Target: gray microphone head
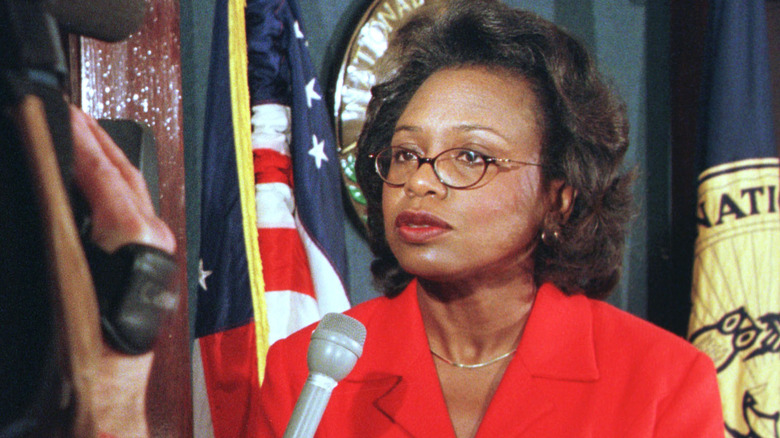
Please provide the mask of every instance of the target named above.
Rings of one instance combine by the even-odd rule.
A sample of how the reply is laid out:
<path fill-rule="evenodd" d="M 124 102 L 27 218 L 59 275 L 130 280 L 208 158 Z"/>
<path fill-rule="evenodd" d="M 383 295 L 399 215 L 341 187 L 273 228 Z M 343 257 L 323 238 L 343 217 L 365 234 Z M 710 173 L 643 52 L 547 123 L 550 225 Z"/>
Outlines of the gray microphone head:
<path fill-rule="evenodd" d="M 139 30 L 143 24 L 147 9 L 147 0 L 51 0 L 48 5 L 50 12 L 65 32 L 87 36 L 108 42 L 120 41 Z"/>
<path fill-rule="evenodd" d="M 309 372 L 323 374 L 337 381 L 343 379 L 353 368 L 357 360 L 361 356 L 366 336 L 366 330 L 363 324 L 351 317 L 337 313 L 328 313 L 322 319 L 313 333 L 307 356 Z"/>

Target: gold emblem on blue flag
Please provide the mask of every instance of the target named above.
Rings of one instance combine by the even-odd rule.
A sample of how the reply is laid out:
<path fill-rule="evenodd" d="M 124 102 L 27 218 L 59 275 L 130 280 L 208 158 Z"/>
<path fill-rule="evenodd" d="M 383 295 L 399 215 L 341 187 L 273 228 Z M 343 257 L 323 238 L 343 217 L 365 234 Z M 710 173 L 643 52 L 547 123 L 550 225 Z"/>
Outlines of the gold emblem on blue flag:
<path fill-rule="evenodd" d="M 780 161 L 776 158 L 745 159 L 713 167 L 700 174 L 697 211 L 698 233 L 695 249 L 693 284 L 693 310 L 689 326 L 690 340 L 713 359 L 717 369 L 723 402 L 727 436 L 773 438 L 778 437 L 778 422 L 780 418 L 780 189 Z"/>

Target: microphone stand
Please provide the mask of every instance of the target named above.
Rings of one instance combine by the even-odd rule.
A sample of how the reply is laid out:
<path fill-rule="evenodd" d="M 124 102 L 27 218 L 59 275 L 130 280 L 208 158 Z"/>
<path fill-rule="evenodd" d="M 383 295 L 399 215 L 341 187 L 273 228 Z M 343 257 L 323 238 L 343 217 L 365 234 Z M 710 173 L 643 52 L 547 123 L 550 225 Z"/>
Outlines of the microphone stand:
<path fill-rule="evenodd" d="M 0 63 L 0 106 L 2 110 L 2 154 L 15 160 L 4 160 L 1 176 L 20 175 L 22 182 L 1 187 L 3 204 L 0 208 L 28 216 L 11 224 L 35 224 L 21 230 L 1 223 L 0 255 L 4 265 L 0 279 L 9 279 L 12 283 L 2 283 L 2 300 L 6 302 L 18 297 L 38 304 L 39 308 L 21 309 L 23 315 L 5 315 L 1 321 L 10 332 L 38 329 L 49 332 L 34 336 L 41 343 L 31 345 L 19 340 L 15 346 L 30 350 L 19 354 L 20 366 L 39 367 L 41 380 L 13 389 L 25 404 L 16 408 L 17 418 L 7 418 L 0 425 L 0 436 L 70 436 L 87 437 L 95 435 L 91 405 L 92 378 L 95 374 L 100 337 L 97 304 L 93 285 L 79 237 L 71 202 L 82 202 L 73 189 L 71 132 L 68 106 L 64 99 L 62 85 L 67 77 L 65 59 L 56 23 L 47 11 L 43 0 L 0 0 L 0 28 L 5 29 L 0 36 L 0 49 L 5 55 Z M 28 260 L 27 270 L 8 268 L 15 251 L 25 246 L 25 242 L 31 243 L 40 254 Z M 10 192 L 24 182 L 33 186 L 20 188 L 33 196 L 21 205 L 12 205 Z M 37 282 L 22 277 L 43 260 L 47 281 Z M 43 364 L 30 363 L 29 357 L 37 348 Z M 0 345 L 3 355 L 13 346 L 13 338 L 10 345 Z M 7 239 L 22 239 L 18 246 L 9 245 Z M 25 328 L 15 327 L 17 323 L 30 325 Z"/>

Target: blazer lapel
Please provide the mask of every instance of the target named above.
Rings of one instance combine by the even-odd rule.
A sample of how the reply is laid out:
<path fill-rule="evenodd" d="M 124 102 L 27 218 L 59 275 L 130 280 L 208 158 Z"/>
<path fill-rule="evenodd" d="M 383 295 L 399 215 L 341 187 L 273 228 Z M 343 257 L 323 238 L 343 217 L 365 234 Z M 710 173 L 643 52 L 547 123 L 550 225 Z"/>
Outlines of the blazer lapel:
<path fill-rule="evenodd" d="M 555 410 L 555 401 L 546 390 L 549 380 L 582 381 L 594 381 L 600 377 L 596 361 L 592 327 L 592 316 L 588 300 L 583 296 L 568 297 L 551 285 L 546 284 L 539 289 L 517 353 L 508 367 L 481 423 L 476 437 L 520 437 L 528 427 L 537 422 L 553 421 L 554 416 L 545 416 Z"/>
<path fill-rule="evenodd" d="M 389 300 L 367 323 L 367 337 L 362 358 L 353 371 L 341 384 L 360 385 L 366 398 L 363 402 L 371 406 L 411 437 L 419 438 L 434 437 L 454 437 L 454 431 L 451 424 L 426 338 L 417 300 L 416 281 L 412 282 L 400 296 Z"/>
<path fill-rule="evenodd" d="M 505 437 L 511 437 L 520 436 L 527 427 L 538 421 L 546 414 L 554 410 L 554 405 L 538 382 L 534 380 L 519 357 L 514 357 L 505 373 L 482 420 L 476 438 Z"/>
<path fill-rule="evenodd" d="M 431 358 L 421 356 L 414 366 L 419 369 L 408 371 L 399 376 L 397 383 L 386 393 L 374 400 L 374 406 L 411 437 L 419 438 L 434 437 L 454 437 L 454 432 Z"/>

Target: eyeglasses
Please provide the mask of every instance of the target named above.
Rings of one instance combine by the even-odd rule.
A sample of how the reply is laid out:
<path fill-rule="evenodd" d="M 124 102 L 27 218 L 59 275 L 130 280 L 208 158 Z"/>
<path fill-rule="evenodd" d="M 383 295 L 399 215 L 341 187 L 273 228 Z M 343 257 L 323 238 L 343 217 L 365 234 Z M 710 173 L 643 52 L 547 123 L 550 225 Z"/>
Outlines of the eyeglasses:
<path fill-rule="evenodd" d="M 423 157 L 411 150 L 401 147 L 389 147 L 369 156 L 374 159 L 376 172 L 384 182 L 392 186 L 403 186 L 421 165 L 427 163 L 431 165 L 436 176 L 441 183 L 450 188 L 461 189 L 472 187 L 481 181 L 486 174 L 490 164 L 494 164 L 498 167 L 509 167 L 513 165 L 525 165 L 540 166 L 540 164 L 488 156 L 470 149 L 462 148 L 455 148 L 444 151 L 432 158 Z"/>

